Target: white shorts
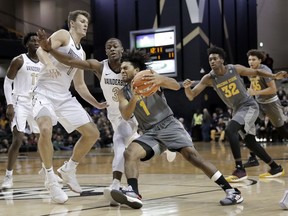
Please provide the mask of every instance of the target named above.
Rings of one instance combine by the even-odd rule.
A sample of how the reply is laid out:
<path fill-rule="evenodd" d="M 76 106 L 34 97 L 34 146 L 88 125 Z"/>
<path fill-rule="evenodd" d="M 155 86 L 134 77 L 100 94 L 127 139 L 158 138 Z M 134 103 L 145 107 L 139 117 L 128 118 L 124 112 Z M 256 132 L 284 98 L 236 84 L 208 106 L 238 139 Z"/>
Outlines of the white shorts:
<path fill-rule="evenodd" d="M 70 94 L 59 94 L 37 88 L 34 92 L 35 94 L 33 98 L 33 115 L 35 119 L 36 119 L 42 116 L 48 116 L 51 118 L 53 126 L 57 124 L 57 121 L 63 126 L 68 133 L 72 132 L 76 129 L 90 122 L 93 122 L 93 120 L 82 106 L 77 100 L 77 99 Z"/>
<path fill-rule="evenodd" d="M 11 124 L 11 131 L 13 131 L 13 129 L 16 125 L 17 130 L 24 133 L 31 133 L 31 132 L 35 133 L 39 133 L 39 129 L 37 123 L 34 119 L 33 117 L 32 104 L 32 98 L 28 96 L 15 96 L 17 95 L 13 96 L 13 105 L 15 114 Z M 30 129 L 26 130 L 27 128 L 27 123 Z"/>

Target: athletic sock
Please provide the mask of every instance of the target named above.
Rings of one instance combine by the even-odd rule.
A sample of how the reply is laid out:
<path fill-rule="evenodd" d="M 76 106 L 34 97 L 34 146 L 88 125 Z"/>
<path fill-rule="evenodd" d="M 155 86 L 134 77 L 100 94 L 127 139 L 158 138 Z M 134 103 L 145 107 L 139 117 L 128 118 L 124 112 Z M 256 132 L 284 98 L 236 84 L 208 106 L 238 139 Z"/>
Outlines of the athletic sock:
<path fill-rule="evenodd" d="M 134 191 L 135 193 L 139 195 L 138 183 L 138 179 L 136 178 L 129 178 L 127 181 L 128 185 L 130 185 Z"/>

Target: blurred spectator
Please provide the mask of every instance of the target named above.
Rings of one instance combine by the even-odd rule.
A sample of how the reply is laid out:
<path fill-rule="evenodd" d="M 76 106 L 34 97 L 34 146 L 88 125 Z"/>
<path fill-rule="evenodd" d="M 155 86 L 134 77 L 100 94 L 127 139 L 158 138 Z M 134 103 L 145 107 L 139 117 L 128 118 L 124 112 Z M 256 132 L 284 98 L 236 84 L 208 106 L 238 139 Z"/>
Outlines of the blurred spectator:
<path fill-rule="evenodd" d="M 260 142 L 266 142 L 272 141 L 272 134 L 273 126 L 269 119 L 269 117 L 265 116 L 264 120 L 260 120 L 259 118 L 256 124 L 257 126 L 257 136 Z"/>
<path fill-rule="evenodd" d="M 280 86 L 277 91 L 277 94 L 281 102 L 283 100 L 286 95 L 286 93 L 283 87 L 281 86 Z"/>
<path fill-rule="evenodd" d="M 0 143 L 0 153 L 7 153 L 8 152 L 9 144 L 8 140 L 6 139 L 2 139 Z"/>
<path fill-rule="evenodd" d="M 59 134 L 58 135 L 57 133 L 56 138 L 52 143 L 53 143 L 53 147 L 55 151 L 64 150 L 72 150 L 73 148 L 73 146 L 66 146 L 64 145 L 63 136 Z"/>
<path fill-rule="evenodd" d="M 192 140 L 195 141 L 202 141 L 202 135 L 201 128 L 203 119 L 203 115 L 200 110 L 199 108 L 193 115 L 191 125 L 191 132 Z"/>
<path fill-rule="evenodd" d="M 267 52 L 266 57 L 265 59 L 262 63 L 270 68 L 273 73 L 273 65 L 274 61 Z"/>
<path fill-rule="evenodd" d="M 219 142 L 220 142 L 224 141 L 225 137 L 225 131 L 226 125 L 222 118 L 217 119 L 216 120 L 214 116 L 213 121 L 214 125 L 215 123 L 215 127 L 211 129 L 211 134 L 210 132 L 211 139 L 212 141 L 216 141 L 216 137 L 219 137 Z"/>
<path fill-rule="evenodd" d="M 210 114 L 207 108 L 204 108 L 203 110 L 202 127 L 201 126 L 202 140 L 205 142 L 209 142 L 210 140 L 210 131 L 211 121 L 212 119 Z"/>

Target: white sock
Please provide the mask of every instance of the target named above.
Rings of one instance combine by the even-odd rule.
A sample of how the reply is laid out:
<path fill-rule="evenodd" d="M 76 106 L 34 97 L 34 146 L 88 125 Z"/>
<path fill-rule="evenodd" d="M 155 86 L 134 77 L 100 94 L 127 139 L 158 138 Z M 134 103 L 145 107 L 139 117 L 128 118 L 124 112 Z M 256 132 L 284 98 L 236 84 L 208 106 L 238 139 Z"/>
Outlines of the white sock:
<path fill-rule="evenodd" d="M 77 167 L 79 163 L 74 161 L 70 158 L 68 162 L 67 161 L 66 166 L 67 170 L 73 170 L 77 168 L 75 167 Z"/>
<path fill-rule="evenodd" d="M 51 182 L 55 181 L 55 176 L 54 171 L 52 166 L 51 168 L 47 169 L 45 168 L 46 177 L 49 182 Z"/>
<path fill-rule="evenodd" d="M 120 186 L 120 181 L 117 179 L 113 179 L 112 184 L 112 188 L 118 190 L 119 190 Z"/>
<path fill-rule="evenodd" d="M 13 169 L 11 170 L 7 170 L 6 168 L 6 175 L 8 176 L 12 176 L 13 174 Z"/>

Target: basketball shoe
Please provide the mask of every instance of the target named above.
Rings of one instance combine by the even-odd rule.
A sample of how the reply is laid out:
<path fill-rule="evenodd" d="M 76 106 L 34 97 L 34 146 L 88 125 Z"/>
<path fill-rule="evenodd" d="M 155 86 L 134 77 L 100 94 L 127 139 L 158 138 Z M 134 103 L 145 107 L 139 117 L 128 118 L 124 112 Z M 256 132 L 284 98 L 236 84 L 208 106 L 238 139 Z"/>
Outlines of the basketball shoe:
<path fill-rule="evenodd" d="M 11 175 L 5 175 L 2 185 L 2 189 L 11 189 L 13 186 L 13 176 Z"/>
<path fill-rule="evenodd" d="M 56 180 L 51 182 L 50 182 L 46 180 L 45 182 L 45 186 L 46 188 L 50 193 L 51 199 L 55 202 L 61 204 L 65 203 L 68 199 L 68 197 L 66 193 L 62 190 L 59 184 Z"/>
<path fill-rule="evenodd" d="M 233 175 L 226 177 L 228 178 L 224 178 L 230 183 L 234 183 L 242 181 L 247 179 L 248 177 L 246 173 L 245 169 L 239 169 L 235 168 L 237 169 L 231 174 Z"/>
<path fill-rule="evenodd" d="M 279 205 L 280 203 L 280 207 L 284 209 L 288 209 L 288 191 L 287 189 L 284 193 L 284 195 L 282 199 L 281 198 Z"/>
<path fill-rule="evenodd" d="M 231 188 L 233 189 L 228 189 L 224 192 L 226 192 L 226 197 L 224 199 L 220 200 L 220 204 L 223 206 L 229 205 L 233 205 L 237 204 L 242 203 L 244 199 L 243 198 L 241 195 L 241 192 L 236 188 Z"/>
<path fill-rule="evenodd" d="M 112 190 L 111 193 L 111 197 L 117 202 L 121 204 L 125 204 L 132 208 L 136 209 L 140 209 L 143 205 L 142 201 L 140 200 L 142 199 L 140 195 L 136 194 L 133 190 L 131 186 L 126 187 L 128 188 L 121 188 L 118 190 Z"/>
<path fill-rule="evenodd" d="M 251 156 L 249 157 L 247 162 L 243 164 L 243 167 L 246 168 L 257 166 L 259 166 L 259 163 L 256 157 L 253 157 Z"/>
<path fill-rule="evenodd" d="M 272 178 L 282 176 L 286 175 L 285 174 L 285 173 L 281 165 L 280 165 L 276 168 L 272 169 L 272 168 L 266 173 L 261 174 L 260 173 L 259 178 Z"/>
<path fill-rule="evenodd" d="M 65 162 L 63 166 L 57 169 L 57 171 L 59 175 L 63 180 L 63 183 L 66 183 L 69 188 L 74 192 L 77 193 L 81 193 L 82 191 L 82 189 L 78 182 L 76 178 L 76 169 L 74 169 L 68 170 L 67 166 L 67 162 Z"/>

